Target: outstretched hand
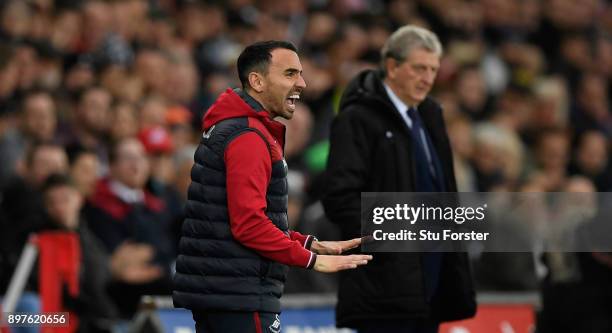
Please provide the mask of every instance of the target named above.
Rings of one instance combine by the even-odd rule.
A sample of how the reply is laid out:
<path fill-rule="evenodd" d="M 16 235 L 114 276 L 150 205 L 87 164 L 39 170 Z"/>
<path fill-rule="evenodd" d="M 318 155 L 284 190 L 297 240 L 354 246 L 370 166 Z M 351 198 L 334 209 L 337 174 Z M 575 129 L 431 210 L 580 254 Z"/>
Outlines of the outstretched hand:
<path fill-rule="evenodd" d="M 314 252 L 320 255 L 338 255 L 343 253 L 349 250 L 357 247 L 361 245 L 362 239 L 360 238 L 354 238 L 354 239 L 342 241 L 314 241 L 311 245 L 310 249 Z"/>
<path fill-rule="evenodd" d="M 344 256 L 336 255 L 318 255 L 314 266 L 314 270 L 321 272 L 328 273 L 338 272 L 338 271 L 357 268 L 358 266 L 367 264 L 369 260 L 373 259 L 371 255 L 348 255 Z"/>
<path fill-rule="evenodd" d="M 161 277 L 164 274 L 162 268 L 156 265 L 151 263 L 155 254 L 155 250 L 150 245 L 126 242 L 117 247 L 110 259 L 110 270 L 113 277 L 120 281 L 137 284 L 150 282 Z"/>

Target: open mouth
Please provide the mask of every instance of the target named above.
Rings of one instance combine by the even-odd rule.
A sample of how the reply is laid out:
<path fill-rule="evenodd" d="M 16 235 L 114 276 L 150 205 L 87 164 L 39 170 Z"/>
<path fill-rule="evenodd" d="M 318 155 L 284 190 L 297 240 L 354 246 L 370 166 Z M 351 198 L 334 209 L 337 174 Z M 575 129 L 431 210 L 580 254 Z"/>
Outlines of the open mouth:
<path fill-rule="evenodd" d="M 287 104 L 290 110 L 295 110 L 296 104 L 296 103 L 300 98 L 300 97 L 299 93 L 294 93 L 288 97 L 287 100 Z"/>

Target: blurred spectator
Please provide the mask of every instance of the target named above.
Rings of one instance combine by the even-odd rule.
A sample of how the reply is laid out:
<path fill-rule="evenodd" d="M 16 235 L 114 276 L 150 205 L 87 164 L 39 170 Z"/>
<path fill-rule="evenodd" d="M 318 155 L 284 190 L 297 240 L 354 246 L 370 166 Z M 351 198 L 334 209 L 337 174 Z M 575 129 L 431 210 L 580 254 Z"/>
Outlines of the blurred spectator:
<path fill-rule="evenodd" d="M 569 121 L 569 94 L 567 85 L 562 78 L 558 77 L 544 77 L 536 81 L 534 88 L 535 99 L 536 99 L 530 123 L 527 126 L 527 130 L 532 137 L 534 132 L 536 132 L 543 128 L 566 128 Z"/>
<path fill-rule="evenodd" d="M 572 111 L 572 119 L 577 132 L 580 133 L 586 130 L 593 129 L 600 130 L 604 132 L 608 138 L 612 138 L 612 114 L 610 111 L 610 103 L 608 93 L 608 86 L 609 82 L 600 74 L 592 72 L 588 72 L 583 75 L 578 84 L 575 100 L 575 104 Z"/>
<path fill-rule="evenodd" d="M 139 115 L 139 119 L 138 124 L 140 125 L 140 129 L 144 129 L 156 126 L 164 126 L 166 119 L 167 104 L 165 99 L 160 96 L 156 95 L 152 95 L 145 98 L 140 106 Z"/>
<path fill-rule="evenodd" d="M 94 0 L 85 2 L 82 9 L 84 21 L 82 46 L 84 50 L 92 54 L 99 65 L 108 65 L 112 64 L 119 65 L 129 65 L 133 60 L 133 53 L 130 46 L 125 38 L 120 33 L 125 31 L 120 31 L 121 26 L 115 26 L 113 20 L 119 18 L 118 12 L 113 13 L 113 5 L 104 1 Z M 138 17 L 131 17 L 132 20 L 136 21 Z"/>
<path fill-rule="evenodd" d="M 112 110 L 110 132 L 110 137 L 112 142 L 118 142 L 124 139 L 136 136 L 140 126 L 136 108 L 132 104 L 125 102 L 121 102 L 113 106 Z"/>
<path fill-rule="evenodd" d="M 180 106 L 176 106 L 168 109 L 166 112 L 165 122 L 170 131 L 171 136 L 175 151 L 178 151 L 187 146 L 195 142 L 194 138 L 195 138 L 194 132 L 191 125 L 193 117 L 193 114 L 186 108 Z"/>
<path fill-rule="evenodd" d="M 2 112 L 0 113 L 3 123 L 6 115 L 9 111 L 14 111 L 14 107 L 16 96 L 14 96 L 17 88 L 19 73 L 19 68 L 16 59 L 14 49 L 12 46 L 7 43 L 3 43 L 0 47 L 0 107 Z M 4 131 L 5 124 L 1 130 Z"/>
<path fill-rule="evenodd" d="M 16 127 L 7 129 L 2 134 L 0 138 L 0 154 L 3 158 L 4 162 L 0 168 L 0 188 L 6 186 L 7 182 L 15 173 L 23 159 L 26 150 L 33 145 L 40 143 L 51 143 L 55 137 L 57 122 L 55 103 L 52 97 L 47 91 L 41 90 L 35 90 L 26 94 L 23 98 L 20 114 L 18 116 Z"/>
<path fill-rule="evenodd" d="M 289 161 L 300 157 L 310 138 L 313 124 L 313 120 L 311 112 L 307 105 L 300 103 L 298 103 L 293 117 L 291 121 L 284 120 L 280 121 L 285 124 L 286 128 L 285 154 L 285 158 Z"/>
<path fill-rule="evenodd" d="M 449 137 L 453 153 L 454 166 L 458 192 L 474 192 L 478 191 L 475 172 L 472 166 L 472 159 L 474 152 L 474 139 L 472 126 L 468 119 L 458 114 L 456 117 L 451 119 L 447 124 Z"/>
<path fill-rule="evenodd" d="M 477 183 L 477 187 L 479 191 L 509 190 L 515 187 L 523 170 L 524 156 L 524 147 L 517 134 L 509 129 L 489 123 L 481 123 L 474 128 L 474 169 Z"/>
<path fill-rule="evenodd" d="M 459 105 L 462 112 L 475 120 L 482 120 L 488 117 L 492 111 L 488 94 L 484 78 L 479 68 L 475 67 L 465 67 L 458 73 L 457 84 L 457 92 Z"/>
<path fill-rule="evenodd" d="M 189 106 L 193 103 L 197 93 L 198 93 L 199 81 L 195 65 L 190 62 L 179 62 L 170 65 L 168 68 L 168 73 L 166 79 L 166 84 L 165 95 L 170 103 L 185 106 Z"/>
<path fill-rule="evenodd" d="M 196 149 L 196 145 L 190 145 L 184 147 L 176 152 L 174 158 L 176 173 L 174 187 L 179 195 L 180 195 L 183 202 L 186 202 L 187 196 L 187 192 L 189 184 L 191 180 L 190 177 L 191 171 L 194 161 L 194 156 Z"/>
<path fill-rule="evenodd" d="M 600 333 L 609 332 L 612 328 L 612 322 L 609 316 L 611 309 L 609 301 L 612 296 L 612 289 L 607 281 L 612 277 L 612 260 L 609 254 L 600 252 L 572 253 L 564 253 L 552 252 L 545 255 L 548 273 L 542 284 L 541 290 L 543 309 L 538 325 L 538 332 L 548 333 L 561 331 L 570 333 L 587 332 Z M 559 220 L 554 222 L 565 224 L 566 235 L 558 240 L 565 242 L 575 242 L 576 235 L 580 231 L 576 229 L 576 223 L 581 223 L 593 215 L 593 208 L 594 196 L 590 203 L 585 201 L 587 194 L 595 192 L 595 186 L 588 179 L 578 176 L 570 179 L 565 185 L 564 191 L 568 193 L 569 200 L 560 204 Z M 600 207 L 608 212 L 606 207 Z M 568 244 L 563 244 L 564 249 Z"/>
<path fill-rule="evenodd" d="M 78 103 L 75 108 L 74 115 L 74 122 L 70 136 L 65 140 L 71 145 L 81 145 L 86 148 L 95 151 L 101 162 L 105 171 L 108 164 L 108 149 L 106 140 L 110 129 L 112 97 L 109 92 L 102 88 L 94 86 L 86 89 L 81 95 Z"/>
<path fill-rule="evenodd" d="M 100 175 L 100 162 L 98 157 L 94 151 L 88 150 L 79 146 L 74 146 L 68 148 L 68 156 L 70 167 L 69 174 L 72 179 L 73 185 L 80 193 L 85 198 L 89 198 L 93 193 L 98 179 Z"/>
<path fill-rule="evenodd" d="M 166 80 L 166 75 L 169 64 L 167 59 L 161 51 L 154 49 L 146 49 L 146 48 L 139 51 L 136 56 L 134 69 L 139 77 L 143 79 L 146 93 L 155 93 L 159 94 L 163 93 Z"/>
<path fill-rule="evenodd" d="M 109 260 L 100 242 L 92 233 L 82 221 L 80 213 L 84 200 L 83 196 L 68 177 L 60 174 L 54 174 L 49 176 L 43 185 L 42 190 L 47 221 L 42 229 L 75 232 L 79 239 L 81 254 L 79 281 L 79 296 L 74 298 L 65 293 L 63 301 L 66 307 L 77 314 L 79 318 L 79 325 L 78 332 L 110 332 L 112 320 L 117 316 L 117 311 L 111 300 L 105 291 L 111 280 L 111 273 L 109 269 Z"/>
<path fill-rule="evenodd" d="M 116 143 L 110 153 L 110 176 L 99 181 L 94 192 L 85 209 L 85 217 L 92 231 L 102 242 L 107 252 L 112 253 L 121 249 L 125 250 L 125 260 L 130 260 L 129 252 L 134 251 L 142 254 L 133 260 L 141 260 L 147 271 L 153 270 L 157 274 L 149 274 L 147 278 L 134 282 L 116 283 L 110 292 L 123 318 L 129 318 L 134 314 L 141 296 L 148 294 L 167 294 L 171 291 L 170 266 L 174 254 L 169 233 L 170 215 L 164 202 L 144 188 L 150 173 L 150 165 L 143 146 L 137 139 L 125 139 Z M 127 245 L 127 249 L 122 246 Z"/>
<path fill-rule="evenodd" d="M 66 8 L 67 9 L 59 10 L 54 19 L 52 30 L 49 37 L 52 45 L 57 49 L 67 53 L 74 52 L 80 40 L 80 31 L 79 27 L 82 26 L 82 18 L 80 14 L 77 10 Z"/>
<path fill-rule="evenodd" d="M 539 178 L 544 191 L 559 191 L 567 179 L 567 170 L 570 159 L 570 140 L 567 132 L 557 129 L 549 129 L 540 133 L 535 145 L 535 157 L 536 167 L 535 176 L 540 175 L 545 176 Z"/>
<path fill-rule="evenodd" d="M 586 131 L 578 138 L 578 144 L 570 170 L 570 174 L 578 174 L 587 177 L 596 187 L 599 192 L 609 192 L 612 188 L 612 176 L 609 161 L 609 155 L 610 147 L 609 142 L 601 132 L 595 131 Z"/>
<path fill-rule="evenodd" d="M 151 166 L 150 177 L 157 183 L 164 185 L 172 183 L 174 176 L 174 166 L 172 158 L 172 153 L 174 148 L 171 136 L 165 128 L 161 126 L 157 126 L 146 128 L 140 131 L 138 136 L 149 158 L 149 165 Z"/>
<path fill-rule="evenodd" d="M 64 65 L 65 69 L 64 80 L 64 85 L 63 89 L 68 96 L 73 99 L 78 99 L 84 91 L 87 88 L 94 85 L 97 79 L 92 57 L 87 55 L 77 55 L 70 57 L 66 57 Z"/>
<path fill-rule="evenodd" d="M 177 172 L 174 153 L 175 149 L 172 138 L 166 129 L 162 125 L 141 130 L 138 137 L 145 149 L 151 168 L 150 175 L 146 187 L 151 193 L 162 200 L 165 204 L 168 217 L 168 235 L 172 240 L 172 247 L 178 246 L 178 240 L 180 236 L 180 227 L 184 218 L 184 214 L 183 210 L 187 192 L 180 194 L 174 185 L 182 180 L 176 180 L 180 176 L 187 177 L 190 181 L 190 173 L 179 175 Z M 194 163 L 189 163 L 190 167 Z"/>
<path fill-rule="evenodd" d="M 2 269 L 0 279 L 2 283 L 0 290 L 4 290 L 11 274 L 16 266 L 20 254 L 29 234 L 40 230 L 43 219 L 43 202 L 41 190 L 43 184 L 48 176 L 54 173 L 66 173 L 68 169 L 68 160 L 63 147 L 49 144 L 42 144 L 30 147 L 25 159 L 25 167 L 21 175 L 14 177 L 2 194 L 0 205 L 0 232 L 1 256 L 5 258 L 4 263 L 8 269 Z"/>
<path fill-rule="evenodd" d="M 29 31 L 33 12 L 26 2 L 14 0 L 12 1 L 8 1 L 4 6 L 2 16 L 2 31 L 12 38 L 21 38 L 26 37 Z"/>
<path fill-rule="evenodd" d="M 324 57 L 325 49 L 332 40 L 336 32 L 337 26 L 337 22 L 331 14 L 324 11 L 312 11 L 308 17 L 308 21 L 302 42 L 303 43 L 301 51 L 316 60 L 321 61 L 325 61 Z"/>
<path fill-rule="evenodd" d="M 510 86 L 499 95 L 496 101 L 495 110 L 491 118 L 492 122 L 504 128 L 517 134 L 522 134 L 528 126 L 533 113 L 533 96 L 530 90 L 526 88 L 517 86 Z"/>

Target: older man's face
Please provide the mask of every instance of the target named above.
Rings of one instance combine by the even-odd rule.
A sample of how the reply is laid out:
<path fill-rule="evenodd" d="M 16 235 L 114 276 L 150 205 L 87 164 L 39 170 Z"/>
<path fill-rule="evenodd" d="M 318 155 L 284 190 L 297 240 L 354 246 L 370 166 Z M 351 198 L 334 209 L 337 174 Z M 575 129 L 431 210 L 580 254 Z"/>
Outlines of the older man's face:
<path fill-rule="evenodd" d="M 392 59 L 387 62 L 387 80 L 394 92 L 404 103 L 412 106 L 416 106 L 424 100 L 432 88 L 440 66 L 440 57 L 433 52 L 423 49 L 414 49 L 403 62 L 398 62 Z"/>

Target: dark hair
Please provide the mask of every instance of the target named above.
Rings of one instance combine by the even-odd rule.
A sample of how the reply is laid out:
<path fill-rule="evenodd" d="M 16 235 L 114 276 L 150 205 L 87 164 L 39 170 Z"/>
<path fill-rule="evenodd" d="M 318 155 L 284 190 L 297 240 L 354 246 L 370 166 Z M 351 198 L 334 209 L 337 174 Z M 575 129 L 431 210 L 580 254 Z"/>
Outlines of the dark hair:
<path fill-rule="evenodd" d="M 42 193 L 46 193 L 54 188 L 66 186 L 69 187 L 76 188 L 73 181 L 69 176 L 64 174 L 55 173 L 48 176 L 44 182 L 42 186 Z"/>
<path fill-rule="evenodd" d="M 279 41 L 272 40 L 266 41 L 257 42 L 246 47 L 237 59 L 237 67 L 239 78 L 243 88 L 249 87 L 248 77 L 249 73 L 255 71 L 263 74 L 267 72 L 272 57 L 271 52 L 277 49 L 287 49 L 297 53 L 297 48 L 292 43 L 285 41 Z"/>
<path fill-rule="evenodd" d="M 14 46 L 9 43 L 4 42 L 0 44 L 0 70 L 4 70 L 10 63 L 15 53 Z"/>
<path fill-rule="evenodd" d="M 92 149 L 86 147 L 79 143 L 75 143 L 67 146 L 65 148 L 68 158 L 69 165 L 72 166 L 81 156 L 89 154 L 97 156 L 96 152 Z"/>
<path fill-rule="evenodd" d="M 120 147 L 128 138 L 122 138 L 124 139 L 117 140 L 113 140 L 110 144 L 108 151 L 108 158 L 109 166 L 113 164 L 117 161 L 118 157 L 118 151 Z"/>

